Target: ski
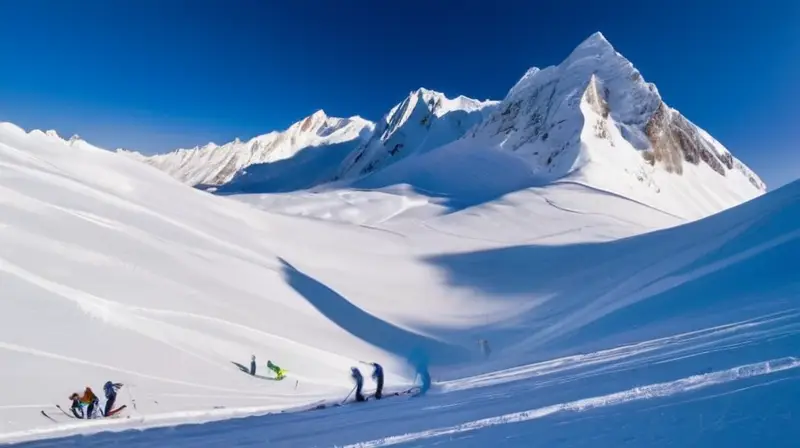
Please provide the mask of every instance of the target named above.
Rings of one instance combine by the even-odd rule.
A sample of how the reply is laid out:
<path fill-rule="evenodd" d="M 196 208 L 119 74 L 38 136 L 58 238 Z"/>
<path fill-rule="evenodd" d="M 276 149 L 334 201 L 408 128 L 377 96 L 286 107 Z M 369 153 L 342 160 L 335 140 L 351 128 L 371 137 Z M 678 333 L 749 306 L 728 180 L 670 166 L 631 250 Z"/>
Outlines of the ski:
<path fill-rule="evenodd" d="M 111 410 L 108 414 L 104 416 L 105 418 L 112 417 L 127 407 L 127 405 L 123 405 L 118 408 Z"/>
<path fill-rule="evenodd" d="M 123 405 L 111 411 L 106 416 L 102 416 L 102 411 L 98 408 L 98 414 L 96 414 L 101 416 L 95 418 L 106 418 L 113 417 L 119 412 L 128 407 L 127 405 Z M 56 408 L 60 411 L 66 416 L 73 419 L 78 419 L 78 418 L 64 410 L 60 405 L 56 404 Z M 44 413 L 44 411 L 41 412 Z"/>
<path fill-rule="evenodd" d="M 47 414 L 44 410 L 40 410 L 41 414 L 42 415 L 52 421 L 56 423 L 58 423 L 59 422 Z"/>
<path fill-rule="evenodd" d="M 77 419 L 75 416 L 65 411 L 60 405 L 56 404 L 55 406 L 65 415 L 68 417 L 75 419 Z"/>

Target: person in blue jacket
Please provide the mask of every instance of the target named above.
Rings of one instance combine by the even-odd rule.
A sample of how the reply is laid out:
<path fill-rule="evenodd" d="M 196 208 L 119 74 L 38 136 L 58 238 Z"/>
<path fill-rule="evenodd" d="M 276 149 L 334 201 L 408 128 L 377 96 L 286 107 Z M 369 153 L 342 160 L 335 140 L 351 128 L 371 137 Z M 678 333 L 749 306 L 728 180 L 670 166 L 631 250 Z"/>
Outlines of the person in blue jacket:
<path fill-rule="evenodd" d="M 106 402 L 103 416 L 108 416 L 114 405 L 117 395 L 117 391 L 124 385 L 120 383 L 112 383 L 111 381 L 107 381 L 104 385 L 103 388 L 106 399 Z"/>
<path fill-rule="evenodd" d="M 356 391 L 355 393 L 356 401 L 359 402 L 365 401 L 365 398 L 362 393 L 363 381 L 363 377 L 358 368 L 353 366 L 351 369 L 351 377 L 355 380 L 356 384 Z"/>
<path fill-rule="evenodd" d="M 374 395 L 376 399 L 381 399 L 382 395 L 382 392 L 384 384 L 384 375 L 382 366 L 374 362 L 370 364 L 374 367 L 373 368 L 372 378 L 376 381 L 377 385 L 376 391 Z"/>

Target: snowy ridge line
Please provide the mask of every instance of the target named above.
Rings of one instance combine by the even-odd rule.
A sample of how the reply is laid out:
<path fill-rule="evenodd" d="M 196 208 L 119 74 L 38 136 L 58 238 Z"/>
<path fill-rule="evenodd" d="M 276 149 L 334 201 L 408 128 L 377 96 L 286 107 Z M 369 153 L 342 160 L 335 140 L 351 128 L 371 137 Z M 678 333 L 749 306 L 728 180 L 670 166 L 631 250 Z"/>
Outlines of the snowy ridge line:
<path fill-rule="evenodd" d="M 618 361 L 670 347 L 675 344 L 684 344 L 716 336 L 721 336 L 794 318 L 800 315 L 800 309 L 790 309 L 745 320 L 655 339 L 588 353 L 577 354 L 464 378 L 447 381 L 437 382 L 437 389 L 443 393 L 468 389 L 472 389 L 525 380 L 535 376 L 542 376 L 570 370 Z"/>
<path fill-rule="evenodd" d="M 522 422 L 541 418 L 561 412 L 581 412 L 597 408 L 617 405 L 640 400 L 665 397 L 743 379 L 776 373 L 800 367 L 800 358 L 792 357 L 784 357 L 776 359 L 744 365 L 721 371 L 692 376 L 672 381 L 642 386 L 615 393 L 557 404 L 534 409 L 477 420 L 453 426 L 388 437 L 344 446 L 343 448 L 365 448 L 391 445 L 477 430 L 493 426 Z"/>

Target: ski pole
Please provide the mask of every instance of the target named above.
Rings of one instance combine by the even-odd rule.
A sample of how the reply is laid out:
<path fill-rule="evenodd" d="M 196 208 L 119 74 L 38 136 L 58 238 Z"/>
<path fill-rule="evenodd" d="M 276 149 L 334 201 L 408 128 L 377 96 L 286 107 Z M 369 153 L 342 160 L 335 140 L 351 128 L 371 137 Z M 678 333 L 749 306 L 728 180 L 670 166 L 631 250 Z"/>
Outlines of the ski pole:
<path fill-rule="evenodd" d="M 136 410 L 138 411 L 136 404 L 135 398 L 133 396 L 131 392 L 131 386 L 129 385 L 126 389 L 127 392 L 134 408 L 134 410 Z"/>
<path fill-rule="evenodd" d="M 343 405 L 356 389 L 357 387 L 357 386 L 354 386 L 354 387 L 348 394 L 342 402 Z"/>

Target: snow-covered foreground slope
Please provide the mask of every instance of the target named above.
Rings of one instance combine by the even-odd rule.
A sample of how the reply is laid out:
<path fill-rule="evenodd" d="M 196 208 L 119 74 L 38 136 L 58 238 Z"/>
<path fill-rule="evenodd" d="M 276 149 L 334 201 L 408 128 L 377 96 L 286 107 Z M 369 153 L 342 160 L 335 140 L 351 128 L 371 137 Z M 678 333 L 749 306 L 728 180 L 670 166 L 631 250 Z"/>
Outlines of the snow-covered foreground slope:
<path fill-rule="evenodd" d="M 237 139 L 221 146 L 211 143 L 204 146 L 187 149 L 179 149 L 170 153 L 151 156 L 145 156 L 137 152 L 122 150 L 117 152 L 157 167 L 184 183 L 193 186 L 217 186 L 230 182 L 239 171 L 254 165 L 285 162 L 295 156 L 307 159 L 319 153 L 323 153 L 322 163 L 317 162 L 314 167 L 301 162 L 301 170 L 312 170 L 305 175 L 325 178 L 325 173 L 317 173 L 314 169 L 329 166 L 336 166 L 364 140 L 370 136 L 374 128 L 374 124 L 360 117 L 341 118 L 329 117 L 320 109 L 310 116 L 294 124 L 285 130 L 272 132 L 258 136 L 244 142 Z M 265 182 L 272 179 L 265 175 Z M 311 185 L 300 185 L 306 187 Z"/>
<path fill-rule="evenodd" d="M 151 167 L 80 142 L 71 146 L 54 137 L 0 125 L 0 316 L 0 441 L 10 441 L 210 420 L 304 407 L 319 400 L 338 401 L 351 389 L 347 371 L 360 360 L 379 361 L 386 367 L 388 389 L 405 388 L 415 377 L 407 361 L 427 355 L 435 384 L 427 396 L 171 429 L 56 440 L 42 444 L 212 446 L 268 442 L 272 446 L 379 446 L 394 443 L 482 446 L 487 443 L 621 446 L 706 444 L 709 438 L 747 443 L 745 428 L 767 434 L 769 446 L 779 446 L 777 435 L 792 435 L 784 416 L 797 411 L 798 347 L 800 282 L 795 271 L 800 251 L 800 182 L 704 220 L 682 225 L 681 219 L 621 196 L 570 183 L 518 190 L 487 183 L 492 196 L 468 199 L 482 189 L 451 181 L 461 195 L 449 197 L 401 187 L 378 191 L 332 191 L 306 195 L 306 215 L 330 218 L 331 222 L 278 215 L 188 188 Z M 67 395 L 88 385 L 98 389 L 107 379 L 126 383 L 119 401 L 130 406 L 122 420 L 70 421 L 53 407 L 68 404 Z M 268 358 L 290 372 L 281 382 L 244 375 L 233 362 L 247 364 L 252 353 L 258 357 L 260 374 Z M 508 156 L 494 151 L 480 166 L 502 168 Z M 488 339 L 492 355 L 482 360 L 476 340 Z M 769 403 L 752 413 L 760 393 Z M 711 429 L 697 418 L 698 413 L 715 422 Z M 38 411 L 49 411 L 60 423 L 47 420 Z M 262 196 L 243 198 L 263 207 Z"/>
<path fill-rule="evenodd" d="M 360 359 L 377 360 L 387 366 L 389 387 L 403 387 L 414 378 L 405 359 L 419 349 L 430 355 L 432 367 L 468 362 L 476 353 L 472 331 L 477 325 L 502 320 L 516 312 L 516 305 L 469 292 L 452 291 L 443 273 L 424 258 L 458 249 L 486 247 L 487 242 L 456 234 L 446 225 L 439 229 L 434 223 L 416 223 L 423 230 L 407 236 L 376 229 L 270 215 L 230 200 L 188 188 L 151 167 L 78 141 L 70 145 L 56 137 L 35 131 L 29 134 L 9 124 L 0 127 L 0 217 L 0 275 L 2 290 L 0 344 L 4 365 L 16 366 L 0 373 L 2 433 L 14 433 L 52 424 L 39 415 L 37 409 L 65 403 L 67 395 L 88 385 L 97 388 L 108 379 L 128 384 L 138 401 L 138 412 L 146 415 L 209 410 L 219 406 L 267 410 L 303 404 L 325 397 L 344 395 L 350 387 L 347 371 Z M 244 376 L 233 363 L 247 363 L 251 354 L 256 354 L 262 372 L 268 358 L 290 371 L 288 381 L 275 382 Z M 499 213 L 511 222 L 552 207 L 541 199 L 527 211 Z M 610 217 L 597 225 L 619 235 L 642 230 L 640 226 L 620 230 Z"/>

